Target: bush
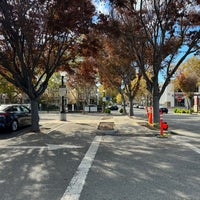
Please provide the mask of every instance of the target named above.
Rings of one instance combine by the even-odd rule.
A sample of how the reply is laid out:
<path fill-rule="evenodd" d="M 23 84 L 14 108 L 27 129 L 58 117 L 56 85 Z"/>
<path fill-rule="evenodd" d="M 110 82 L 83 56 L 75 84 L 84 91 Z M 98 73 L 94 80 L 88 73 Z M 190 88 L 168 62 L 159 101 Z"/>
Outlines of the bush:
<path fill-rule="evenodd" d="M 107 108 L 106 107 L 104 112 L 110 114 L 111 113 L 110 109 Z"/>
<path fill-rule="evenodd" d="M 121 113 L 123 113 L 123 108 L 122 108 L 118 111 Z"/>
<path fill-rule="evenodd" d="M 174 113 L 177 113 L 178 109 L 179 108 L 174 108 Z"/>
<path fill-rule="evenodd" d="M 190 112 L 190 110 L 186 109 L 182 109 L 174 108 L 174 113 L 181 113 L 186 114 L 184 113 L 189 114 Z"/>

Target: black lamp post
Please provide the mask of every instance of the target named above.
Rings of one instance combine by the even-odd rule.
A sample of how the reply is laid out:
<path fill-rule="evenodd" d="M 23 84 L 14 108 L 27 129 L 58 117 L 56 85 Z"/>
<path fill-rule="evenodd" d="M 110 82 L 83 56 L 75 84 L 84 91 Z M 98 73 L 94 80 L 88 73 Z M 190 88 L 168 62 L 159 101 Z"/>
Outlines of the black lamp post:
<path fill-rule="evenodd" d="M 64 97 L 63 95 L 61 98 L 61 105 L 62 103 L 61 109 L 61 113 L 65 113 L 66 111 L 65 110 Z M 62 84 L 61 85 L 63 89 L 64 87 L 64 76 L 61 76 L 61 78 Z"/>
<path fill-rule="evenodd" d="M 62 72 L 60 73 L 61 75 L 61 88 L 60 86 L 59 91 L 61 98 L 61 104 L 60 117 L 60 121 L 66 121 L 66 117 L 65 102 L 66 86 L 64 83 L 64 77 L 66 76 L 66 72 Z"/>

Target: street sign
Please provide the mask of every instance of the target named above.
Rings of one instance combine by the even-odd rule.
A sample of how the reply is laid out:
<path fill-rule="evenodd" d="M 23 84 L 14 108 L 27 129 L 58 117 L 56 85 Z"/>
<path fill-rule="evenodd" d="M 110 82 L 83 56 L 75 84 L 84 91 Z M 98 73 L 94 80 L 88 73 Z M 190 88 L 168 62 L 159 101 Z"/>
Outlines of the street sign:
<path fill-rule="evenodd" d="M 63 87 L 63 86 L 59 88 L 59 96 L 62 96 L 60 97 L 65 96 L 67 88 L 66 90 L 66 87 Z"/>
<path fill-rule="evenodd" d="M 180 92 L 176 92 L 178 93 L 175 93 L 175 100 L 176 98 L 178 102 L 181 102 L 185 97 L 184 98 L 184 93 Z"/>
<path fill-rule="evenodd" d="M 178 102 L 181 102 L 182 100 L 182 96 L 178 96 L 177 98 Z"/>

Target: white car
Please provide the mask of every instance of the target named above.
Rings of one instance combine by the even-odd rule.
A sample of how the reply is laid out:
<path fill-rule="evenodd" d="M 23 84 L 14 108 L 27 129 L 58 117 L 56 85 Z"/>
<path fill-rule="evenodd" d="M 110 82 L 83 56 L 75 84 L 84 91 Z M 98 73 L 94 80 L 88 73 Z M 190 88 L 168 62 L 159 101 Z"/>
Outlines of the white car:
<path fill-rule="evenodd" d="M 138 107 L 139 109 L 143 109 L 146 108 L 142 105 L 139 105 Z"/>

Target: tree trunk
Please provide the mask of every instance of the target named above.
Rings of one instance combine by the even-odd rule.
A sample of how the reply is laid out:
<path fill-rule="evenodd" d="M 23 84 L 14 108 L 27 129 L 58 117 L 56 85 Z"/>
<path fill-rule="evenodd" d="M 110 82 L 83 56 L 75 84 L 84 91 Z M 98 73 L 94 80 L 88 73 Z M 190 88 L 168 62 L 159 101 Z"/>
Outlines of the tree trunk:
<path fill-rule="evenodd" d="M 123 91 L 121 94 L 122 98 L 123 110 L 123 114 L 127 114 L 126 109 L 126 102 L 125 97 L 123 93 Z"/>
<path fill-rule="evenodd" d="M 36 99 L 32 99 L 31 102 L 31 111 L 32 121 L 32 125 L 31 127 L 33 132 L 38 132 L 40 131 L 39 126 L 39 120 L 38 105 L 38 100 Z"/>
<path fill-rule="evenodd" d="M 192 99 L 192 97 L 187 97 L 188 106 L 189 114 L 192 114 L 192 105 L 191 107 L 192 103 L 191 105 Z"/>
<path fill-rule="evenodd" d="M 129 98 L 130 107 L 129 116 L 134 116 L 133 105 L 133 99 L 131 98 Z"/>
<path fill-rule="evenodd" d="M 160 118 L 159 105 L 159 88 L 158 84 L 154 84 L 157 86 L 154 86 L 153 95 L 152 94 L 153 98 L 153 123 L 158 123 L 160 122 Z"/>

